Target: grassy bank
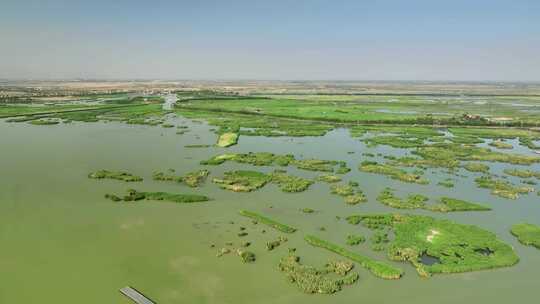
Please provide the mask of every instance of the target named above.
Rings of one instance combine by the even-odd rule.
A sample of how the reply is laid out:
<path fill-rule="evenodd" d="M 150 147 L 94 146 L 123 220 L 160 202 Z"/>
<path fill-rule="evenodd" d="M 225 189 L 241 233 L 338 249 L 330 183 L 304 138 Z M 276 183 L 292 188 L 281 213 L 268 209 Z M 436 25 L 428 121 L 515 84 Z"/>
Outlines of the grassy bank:
<path fill-rule="evenodd" d="M 305 237 L 306 242 L 313 246 L 323 248 L 350 259 L 358 263 L 369 271 L 376 276 L 385 279 L 399 279 L 403 275 L 403 271 L 401 269 L 394 267 L 390 265 L 356 253 L 350 251 L 342 247 L 333 244 L 324 240 L 318 238 L 314 236 L 309 235 Z"/>
<path fill-rule="evenodd" d="M 262 215 L 250 211 L 244 210 L 240 210 L 239 213 L 243 216 L 248 217 L 258 222 L 262 223 L 271 227 L 279 231 L 286 233 L 294 233 L 297 229 L 287 225 L 280 223 Z"/>

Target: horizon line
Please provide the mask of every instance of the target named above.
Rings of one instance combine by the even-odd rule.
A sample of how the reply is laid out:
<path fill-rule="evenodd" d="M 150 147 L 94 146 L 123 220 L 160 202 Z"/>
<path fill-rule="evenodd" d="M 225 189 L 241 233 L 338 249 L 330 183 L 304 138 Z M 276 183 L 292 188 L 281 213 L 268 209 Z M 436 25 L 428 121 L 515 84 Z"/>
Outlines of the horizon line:
<path fill-rule="evenodd" d="M 540 84 L 540 80 L 498 80 L 494 79 L 476 80 L 458 80 L 454 79 L 442 80 L 416 79 L 321 79 L 299 79 L 251 78 L 120 78 L 112 77 L 96 78 L 92 77 L 86 78 L 82 77 L 64 78 L 6 78 L 0 77 L 0 82 L 13 81 L 30 81 L 73 82 L 167 82 L 190 81 L 228 82 L 232 82 L 236 81 L 241 82 L 251 81 L 270 82 L 346 82 L 373 83 L 377 82 L 388 83 L 512 83 L 535 84 Z"/>

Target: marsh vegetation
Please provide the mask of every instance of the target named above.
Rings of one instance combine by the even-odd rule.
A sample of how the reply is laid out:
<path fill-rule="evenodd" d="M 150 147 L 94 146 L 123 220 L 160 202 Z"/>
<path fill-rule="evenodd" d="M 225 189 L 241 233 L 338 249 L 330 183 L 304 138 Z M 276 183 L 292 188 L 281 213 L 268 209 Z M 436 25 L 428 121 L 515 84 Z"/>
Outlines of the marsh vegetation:
<path fill-rule="evenodd" d="M 245 210 L 241 210 L 240 212 L 239 210 L 240 215 L 251 218 L 252 219 L 258 223 L 260 222 L 261 223 L 271 227 L 279 231 L 286 233 L 294 233 L 297 229 L 287 225 L 280 223 L 265 216 L 249 211 Z"/>
<path fill-rule="evenodd" d="M 535 225 L 526 223 L 516 224 L 511 227 L 511 232 L 519 241 L 521 243 L 528 246 L 533 246 L 540 249 L 540 226 Z"/>
<path fill-rule="evenodd" d="M 88 174 L 88 177 L 94 179 L 113 179 L 122 181 L 127 182 L 139 182 L 143 180 L 142 177 L 137 176 L 125 171 L 116 171 L 102 170 L 98 170 L 98 171 Z"/>
<path fill-rule="evenodd" d="M 291 165 L 303 170 L 325 172 L 334 172 L 346 167 L 346 163 L 342 161 L 325 160 L 315 159 L 296 159 L 292 154 L 280 155 L 267 152 L 252 152 L 248 153 L 233 153 L 217 155 L 207 160 L 201 162 L 202 165 L 219 165 L 229 161 L 248 164 L 256 166 L 286 166 Z"/>
<path fill-rule="evenodd" d="M 448 197 L 441 197 L 437 203 L 428 204 L 429 198 L 421 194 L 410 194 L 405 198 L 401 198 L 396 196 L 393 189 L 389 188 L 385 188 L 376 199 L 383 204 L 396 209 L 423 209 L 431 211 L 440 212 L 472 211 L 488 211 L 492 209 L 481 204 L 466 201 Z"/>
<path fill-rule="evenodd" d="M 322 269 L 318 269 L 314 267 L 301 264 L 300 261 L 300 257 L 292 255 L 281 258 L 279 265 L 279 269 L 286 274 L 288 280 L 292 283 L 296 285 L 298 289 L 305 293 L 311 293 L 332 294 L 341 290 L 343 286 L 351 285 L 357 281 L 360 276 L 356 273 L 349 273 L 353 268 L 353 264 L 351 263 L 340 261 L 331 261 Z M 339 275 L 338 279 L 331 276 L 332 273 Z"/>
<path fill-rule="evenodd" d="M 385 215 L 369 215 L 351 216 L 346 219 L 352 224 L 361 224 L 372 230 L 388 230 L 393 232 L 395 238 L 389 243 L 387 254 L 392 260 L 401 261 L 407 261 L 414 265 L 421 276 L 429 276 L 433 274 L 464 272 L 511 266 L 517 263 L 519 259 L 512 247 L 500 240 L 492 233 L 471 225 L 463 225 L 447 220 L 435 219 L 431 217 L 416 215 L 389 214 Z M 423 264 L 421 256 L 425 254 L 435 258 L 439 261 L 430 265 Z"/>
<path fill-rule="evenodd" d="M 165 201 L 177 203 L 192 203 L 209 201 L 211 199 L 208 197 L 203 195 L 191 194 L 174 193 L 162 192 L 152 192 L 138 191 L 134 189 L 128 189 L 126 195 L 120 196 L 113 194 L 106 194 L 104 197 L 116 202 L 122 201 L 127 202 L 134 202 L 142 200 Z"/>
<path fill-rule="evenodd" d="M 359 254 L 348 250 L 344 248 L 313 236 L 307 235 L 305 238 L 306 242 L 313 246 L 323 248 L 333 252 L 349 259 L 360 264 L 363 267 L 370 271 L 374 275 L 381 278 L 386 279 L 399 279 L 403 275 L 403 271 L 390 265 L 380 261 Z"/>

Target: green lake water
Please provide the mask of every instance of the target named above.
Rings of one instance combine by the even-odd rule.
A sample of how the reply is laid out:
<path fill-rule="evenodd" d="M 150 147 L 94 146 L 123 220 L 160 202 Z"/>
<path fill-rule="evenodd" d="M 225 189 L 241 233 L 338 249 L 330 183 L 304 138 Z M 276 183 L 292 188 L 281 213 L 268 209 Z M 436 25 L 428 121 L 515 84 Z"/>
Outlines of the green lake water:
<path fill-rule="evenodd" d="M 76 123 L 52 126 L 34 126 L 23 123 L 0 123 L 2 142 L 0 156 L 0 303 L 32 304 L 65 303 L 89 304 L 104 303 L 131 303 L 117 291 L 127 285 L 137 288 L 160 304 L 189 303 L 370 303 L 439 303 L 507 303 L 511 301 L 534 303 L 537 299 L 538 271 L 540 267 L 540 250 L 520 245 L 508 232 L 510 225 L 524 221 L 540 225 L 540 197 L 533 193 L 512 201 L 490 195 L 489 190 L 476 188 L 473 180 L 477 175 L 459 171 L 467 177 L 457 179 L 455 189 L 436 186 L 437 182 L 451 176 L 436 170 L 427 174 L 432 183 L 426 186 L 401 183 L 379 175 L 358 172 L 357 166 L 364 159 L 362 152 L 404 154 L 403 150 L 385 147 L 369 148 L 340 128 L 322 137 L 288 138 L 241 137 L 238 145 L 230 148 L 184 148 L 190 144 L 213 144 L 216 139 L 209 126 L 180 119 L 173 122 L 187 124 L 191 130 L 183 135 L 175 135 L 176 129 L 108 123 Z M 403 268 L 407 272 L 401 280 L 388 281 L 376 278 L 360 267 L 356 268 L 360 275 L 359 282 L 334 295 L 306 295 L 297 290 L 277 268 L 279 259 L 286 255 L 288 247 L 294 247 L 304 263 L 321 266 L 336 256 L 322 249 L 310 247 L 301 238 L 307 233 L 344 245 L 346 235 L 357 232 L 368 236 L 368 231 L 335 218 L 353 214 L 375 212 L 399 212 L 378 203 L 374 198 L 387 186 L 395 188 L 399 194 L 418 192 L 434 198 L 443 195 L 480 202 L 492 207 L 494 211 L 445 214 L 409 211 L 476 225 L 493 232 L 514 247 L 521 260 L 517 266 L 495 270 L 420 278 L 409 264 L 388 262 Z M 203 187 L 193 189 L 177 183 L 152 181 L 152 171 L 174 168 L 180 174 L 201 168 L 198 161 L 225 152 L 258 152 L 291 153 L 301 158 L 345 160 L 352 169 L 343 179 L 358 181 L 369 199 L 369 203 L 347 206 L 341 197 L 330 194 L 329 185 L 317 182 L 306 192 L 294 194 L 283 193 L 273 184 L 251 193 L 235 193 L 222 190 L 209 180 L 228 170 L 242 168 L 271 172 L 272 168 L 226 163 L 220 166 L 209 166 L 212 175 Z M 139 190 L 205 194 L 213 201 L 195 204 L 144 201 L 133 204 L 114 203 L 104 198 L 105 193 L 123 194 L 128 187 Z M 271 252 L 266 251 L 265 243 L 281 235 L 264 225 L 253 225 L 249 220 L 238 215 L 239 208 L 263 213 L 279 221 L 300 229 L 288 237 L 288 242 Z M 216 258 L 217 250 L 230 240 L 237 245 L 240 240 L 250 241 L 258 261 L 244 265 L 235 253 Z M 139 183 L 89 179 L 86 174 L 100 169 L 125 170 L 145 178 Z M 367 242 L 353 250 L 385 260 L 384 254 L 371 251 Z M 316 173 L 288 168 L 290 173 L 313 178 Z M 242 239 L 237 236 L 241 225 L 250 234 Z M 491 164 L 493 172 L 502 172 L 506 165 Z M 315 214 L 303 214 L 298 210 L 307 207 L 317 210 Z"/>

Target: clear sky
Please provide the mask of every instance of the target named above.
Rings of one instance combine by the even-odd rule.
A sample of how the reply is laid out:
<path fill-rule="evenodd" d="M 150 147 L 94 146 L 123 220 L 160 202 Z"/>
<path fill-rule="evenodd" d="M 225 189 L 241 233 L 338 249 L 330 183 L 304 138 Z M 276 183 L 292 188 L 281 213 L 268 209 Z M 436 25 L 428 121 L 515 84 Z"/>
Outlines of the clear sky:
<path fill-rule="evenodd" d="M 401 0 L 387 1 L 381 0 L 307 1 L 299 0 L 199 1 L 75 0 L 0 0 L 0 78 L 71 78 L 220 79 L 430 80 L 465 80 L 540 81 L 540 0 Z"/>

